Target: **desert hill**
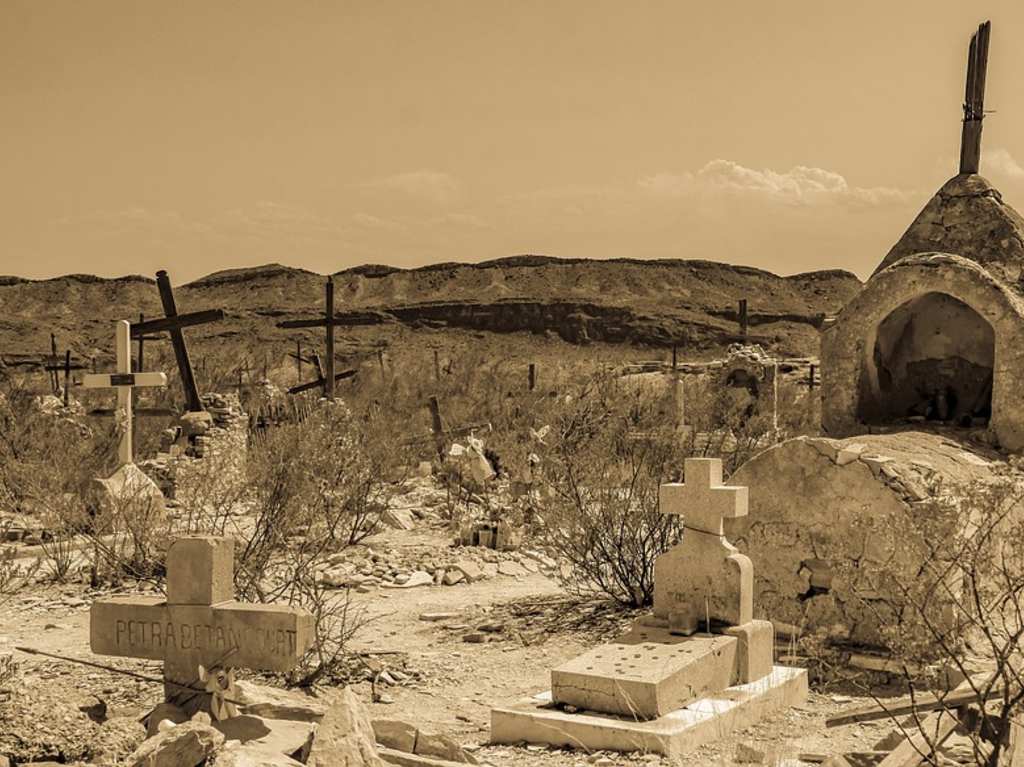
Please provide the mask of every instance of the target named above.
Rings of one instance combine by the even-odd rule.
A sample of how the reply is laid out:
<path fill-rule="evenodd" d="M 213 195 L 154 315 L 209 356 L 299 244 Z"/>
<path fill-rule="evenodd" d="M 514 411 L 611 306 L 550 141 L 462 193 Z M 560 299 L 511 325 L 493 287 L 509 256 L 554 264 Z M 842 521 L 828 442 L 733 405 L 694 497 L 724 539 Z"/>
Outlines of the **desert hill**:
<path fill-rule="evenodd" d="M 860 281 L 848 272 L 832 270 L 783 277 L 761 270 L 700 260 L 594 260 L 520 256 L 472 264 L 445 263 L 408 270 L 370 264 L 335 273 L 337 313 L 352 320 L 362 338 L 412 332 L 422 329 L 544 334 L 574 344 L 601 342 L 666 347 L 674 344 L 695 351 L 721 346 L 737 337 L 737 302 L 748 299 L 751 338 L 786 354 L 817 354 L 817 328 L 823 316 L 837 312 L 860 287 Z M 110 321 L 161 316 L 159 297 L 153 279 L 136 275 L 109 279 L 80 274 L 43 280 L 0 276 L 0 357 L 9 365 L 25 364 L 48 352 L 53 332 L 61 349 L 70 347 L 77 357 L 111 356 Z M 189 329 L 189 337 L 196 345 L 254 344 L 283 355 L 298 338 L 315 345 L 319 332 L 277 329 L 276 321 L 313 316 L 322 311 L 324 276 L 302 269 L 270 264 L 257 267 L 220 271 L 174 289 L 179 312 L 221 307 L 227 315 L 225 322 Z M 175 265 L 167 264 L 173 280 Z"/>

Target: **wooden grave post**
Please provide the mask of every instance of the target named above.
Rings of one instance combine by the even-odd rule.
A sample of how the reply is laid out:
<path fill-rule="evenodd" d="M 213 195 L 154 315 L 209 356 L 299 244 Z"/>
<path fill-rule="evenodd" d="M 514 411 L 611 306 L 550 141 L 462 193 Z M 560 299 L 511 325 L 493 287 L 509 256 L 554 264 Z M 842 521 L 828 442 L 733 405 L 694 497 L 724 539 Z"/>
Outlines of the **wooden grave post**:
<path fill-rule="evenodd" d="M 296 393 L 318 387 L 322 388 L 326 398 L 333 401 L 335 394 L 335 382 L 353 377 L 356 373 L 352 370 L 336 373 L 335 350 L 335 326 L 349 326 L 351 322 L 335 317 L 335 300 L 333 276 L 328 276 L 325 285 L 324 315 L 320 318 L 304 320 L 288 320 L 277 323 L 277 328 L 300 328 L 323 327 L 325 331 L 325 358 L 321 363 L 325 368 L 315 381 L 308 382 L 289 389 L 289 393 Z"/>
<path fill-rule="evenodd" d="M 126 321 L 117 321 L 116 326 L 116 372 L 112 374 L 88 374 L 84 376 L 83 385 L 87 388 L 117 388 L 117 407 L 116 412 L 122 420 L 119 447 L 119 465 L 125 465 L 133 462 L 133 423 L 132 392 L 135 386 L 167 386 L 167 376 L 161 372 L 132 372 L 130 348 L 130 324 Z"/>
<path fill-rule="evenodd" d="M 202 311 L 185 314 L 178 314 L 169 278 L 166 271 L 160 269 L 157 273 L 157 284 L 165 316 L 158 319 L 143 321 L 131 326 L 131 337 L 135 339 L 151 338 L 149 334 L 165 332 L 169 333 L 173 348 L 185 398 L 185 410 L 192 412 L 199 412 L 203 409 L 183 333 L 182 328 L 223 320 L 224 312 L 219 309 Z"/>
<path fill-rule="evenodd" d="M 64 360 L 62 364 L 53 363 L 45 366 L 44 370 L 48 371 L 51 377 L 59 375 L 60 371 L 64 373 L 64 381 L 63 404 L 66 409 L 69 405 L 69 391 L 72 384 L 71 377 L 71 371 L 78 370 L 85 370 L 89 367 L 80 363 L 72 363 L 71 358 L 71 351 L 69 349 L 65 351 Z"/>
<path fill-rule="evenodd" d="M 980 164 L 982 123 L 984 116 L 984 96 L 986 79 L 991 22 L 987 21 L 979 25 L 969 44 L 965 96 L 963 107 L 964 115 L 962 128 L 961 149 L 959 170 L 960 174 L 975 174 L 979 172 Z"/>
<path fill-rule="evenodd" d="M 137 357 L 136 364 L 139 371 L 143 370 L 145 366 L 144 361 L 144 342 L 160 340 L 160 336 L 156 335 L 139 335 L 136 337 L 137 343 Z M 139 325 L 143 324 L 145 320 L 144 314 L 140 312 L 139 317 Z"/>
<path fill-rule="evenodd" d="M 740 333 L 743 339 L 746 339 L 748 334 L 748 314 L 747 299 L 740 299 L 738 307 L 738 318 Z"/>
<path fill-rule="evenodd" d="M 531 392 L 535 390 L 536 384 L 536 367 L 535 363 L 529 363 L 528 370 L 528 388 Z"/>

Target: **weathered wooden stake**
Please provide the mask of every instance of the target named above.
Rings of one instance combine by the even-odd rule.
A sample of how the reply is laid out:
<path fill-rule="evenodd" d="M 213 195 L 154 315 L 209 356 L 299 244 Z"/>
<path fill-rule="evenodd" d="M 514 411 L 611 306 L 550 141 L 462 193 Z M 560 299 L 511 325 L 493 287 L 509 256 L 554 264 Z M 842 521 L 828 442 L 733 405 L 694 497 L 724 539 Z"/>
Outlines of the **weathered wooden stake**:
<path fill-rule="evenodd" d="M 739 299 L 738 315 L 740 330 L 740 334 L 745 340 L 748 334 L 748 318 L 747 299 Z"/>
<path fill-rule="evenodd" d="M 808 382 L 809 390 L 813 391 L 816 385 L 815 381 L 816 365 L 812 363 L 809 367 L 809 373 Z"/>
<path fill-rule="evenodd" d="M 71 369 L 71 352 L 69 348 L 65 353 L 64 372 L 63 404 L 65 408 L 69 408 L 69 398 Z"/>
<path fill-rule="evenodd" d="M 51 364 L 55 366 L 58 364 L 58 359 L 57 346 L 55 334 L 51 333 Z M 55 370 L 50 372 L 51 387 L 54 394 L 59 390 L 59 381 L 58 374 Z"/>
<path fill-rule="evenodd" d="M 384 354 L 383 349 L 378 348 L 377 353 L 382 383 L 385 378 L 385 365 Z"/>
<path fill-rule="evenodd" d="M 962 132 L 960 164 L 959 173 L 964 174 L 975 174 L 979 172 L 980 164 L 982 124 L 984 116 L 984 99 L 991 21 L 986 21 L 978 27 L 977 32 L 972 36 L 969 46 Z"/>
<path fill-rule="evenodd" d="M 302 378 L 302 353 L 301 341 L 296 340 L 296 355 L 297 377 L 297 382 L 301 384 Z"/>
<path fill-rule="evenodd" d="M 530 363 L 528 369 L 528 385 L 529 391 L 534 391 L 536 384 L 536 368 L 535 363 Z"/>
<path fill-rule="evenodd" d="M 438 399 L 435 395 L 429 398 L 429 406 L 432 422 L 432 430 L 434 437 L 437 450 L 439 457 L 443 460 L 445 452 L 445 439 L 442 419 Z"/>
<path fill-rule="evenodd" d="M 325 348 L 326 360 L 326 369 L 324 379 L 324 396 L 329 400 L 333 400 L 335 396 L 335 347 L 334 330 L 335 326 L 333 322 L 334 316 L 334 287 L 333 276 L 328 276 L 325 291 L 326 344 Z"/>

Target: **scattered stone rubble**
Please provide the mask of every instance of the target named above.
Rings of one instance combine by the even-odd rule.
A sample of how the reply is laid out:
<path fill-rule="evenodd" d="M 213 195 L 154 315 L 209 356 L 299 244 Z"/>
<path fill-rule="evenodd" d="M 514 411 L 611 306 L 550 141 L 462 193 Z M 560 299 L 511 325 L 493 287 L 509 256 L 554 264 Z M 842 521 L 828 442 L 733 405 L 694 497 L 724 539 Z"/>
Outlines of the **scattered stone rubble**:
<path fill-rule="evenodd" d="M 334 588 L 351 588 L 364 593 L 379 587 L 388 588 L 411 588 L 419 586 L 440 585 L 450 586 L 500 576 L 517 577 L 539 572 L 552 575 L 558 569 L 555 560 L 540 552 L 533 550 L 502 552 L 480 547 L 468 547 L 434 550 L 411 551 L 406 549 L 379 550 L 368 547 L 352 547 L 328 557 L 328 565 L 319 575 L 320 581 Z"/>
<path fill-rule="evenodd" d="M 211 492 L 207 484 L 214 476 L 222 489 L 226 491 L 244 481 L 244 468 L 247 449 L 248 421 L 236 394 L 223 394 L 211 393 L 201 396 L 206 411 L 182 414 L 177 425 L 163 432 L 160 450 L 155 458 L 139 462 L 139 467 L 154 479 L 171 506 L 200 492 Z"/>

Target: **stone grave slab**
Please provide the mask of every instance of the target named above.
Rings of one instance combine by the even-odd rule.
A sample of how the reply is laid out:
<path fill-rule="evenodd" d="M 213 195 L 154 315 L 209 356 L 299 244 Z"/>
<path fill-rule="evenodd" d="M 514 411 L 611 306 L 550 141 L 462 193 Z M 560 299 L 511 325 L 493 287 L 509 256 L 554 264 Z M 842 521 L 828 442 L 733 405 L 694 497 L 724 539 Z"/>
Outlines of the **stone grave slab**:
<path fill-rule="evenodd" d="M 553 701 L 586 710 L 620 714 L 641 719 L 653 719 L 677 709 L 712 692 L 727 688 L 738 681 L 738 640 L 733 636 L 715 635 L 685 637 L 671 634 L 667 629 L 639 626 L 613 642 L 602 645 L 555 668 L 551 673 Z"/>
<path fill-rule="evenodd" d="M 270 671 L 286 671 L 295 666 L 314 640 L 313 619 L 307 611 L 282 605 L 244 603 L 233 600 L 233 541 L 229 538 L 209 536 L 190 536 L 173 541 L 167 554 L 167 597 L 145 596 L 112 597 L 95 601 L 90 610 L 90 647 L 95 654 L 164 661 L 165 697 L 190 712 L 210 706 L 212 695 L 204 692 L 199 666 L 209 669 L 241 667 Z"/>
<path fill-rule="evenodd" d="M 659 753 L 673 759 L 746 728 L 775 712 L 805 703 L 808 695 L 807 671 L 803 669 L 775 666 L 769 674 L 753 682 L 730 687 L 695 701 L 684 707 L 652 720 L 643 720 L 592 712 L 567 713 L 553 702 L 550 691 L 510 706 L 491 709 L 491 742 L 495 744 L 531 743 L 573 748 L 579 750 Z"/>

